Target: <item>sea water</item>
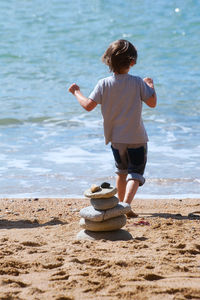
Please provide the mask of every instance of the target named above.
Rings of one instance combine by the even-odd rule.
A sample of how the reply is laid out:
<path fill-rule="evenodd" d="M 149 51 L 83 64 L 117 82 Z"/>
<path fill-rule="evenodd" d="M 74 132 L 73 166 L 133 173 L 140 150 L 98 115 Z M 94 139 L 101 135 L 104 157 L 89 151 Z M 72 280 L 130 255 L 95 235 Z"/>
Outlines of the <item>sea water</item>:
<path fill-rule="evenodd" d="M 100 106 L 88 114 L 66 90 L 74 82 L 80 85 L 82 91 L 87 97 L 100 78 L 111 75 L 108 70 L 101 62 L 101 56 L 111 41 L 122 38 L 130 40 L 138 50 L 138 63 L 131 70 L 131 74 L 143 77 L 153 77 L 158 97 L 158 105 L 154 110 L 143 104 L 143 120 L 149 136 L 148 151 L 148 161 L 145 173 L 146 184 L 138 190 L 137 197 L 200 197 L 200 191 L 200 69 L 199 65 L 200 57 L 200 2 L 192 0 L 181 1 L 115 0 L 77 0 L 73 1 L 63 0 L 37 0 L 33 1 L 21 0 L 0 1 L 0 128 L 0 197 L 82 197 L 84 191 L 93 183 L 99 184 L 105 181 L 115 184 L 115 167 L 109 144 L 105 147 Z"/>

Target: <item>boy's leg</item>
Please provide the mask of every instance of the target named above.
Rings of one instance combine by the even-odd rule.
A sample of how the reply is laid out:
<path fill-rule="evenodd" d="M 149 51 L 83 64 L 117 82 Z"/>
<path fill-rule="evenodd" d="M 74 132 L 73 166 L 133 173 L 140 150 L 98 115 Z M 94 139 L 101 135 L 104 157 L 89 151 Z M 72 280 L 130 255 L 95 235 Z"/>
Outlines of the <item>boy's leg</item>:
<path fill-rule="evenodd" d="M 134 198 L 139 186 L 141 186 L 144 184 L 145 180 L 143 176 L 144 171 L 146 163 L 147 149 L 147 145 L 131 145 L 127 150 L 129 164 L 128 165 L 128 174 L 129 172 L 131 178 L 128 181 L 126 187 L 126 191 L 124 199 L 124 202 L 129 203 L 127 204 L 131 205 L 131 203 Z M 126 215 L 129 217 L 135 217 L 139 216 L 132 211 Z"/>
<path fill-rule="evenodd" d="M 138 189 L 139 185 L 139 181 L 135 180 L 128 180 L 126 187 L 126 191 L 125 195 L 124 202 L 129 204 L 130 206 L 131 204 L 131 203 Z M 128 218 L 135 218 L 139 216 L 131 210 L 130 212 L 126 214 Z"/>
<path fill-rule="evenodd" d="M 112 144 L 111 148 L 112 148 L 113 153 L 117 170 L 116 186 L 118 190 L 118 197 L 120 202 L 125 202 L 130 205 L 138 189 L 139 185 L 143 185 L 144 181 L 143 175 L 146 162 L 146 145 L 142 144 L 126 145 L 128 144 Z M 137 217 L 137 213 L 136 215 L 133 211 L 127 214 L 128 217 Z M 126 180 L 128 173 L 129 173 L 131 177 L 127 182 Z"/>
<path fill-rule="evenodd" d="M 118 191 L 118 197 L 120 202 L 124 202 L 129 204 L 130 206 L 139 186 L 139 182 L 135 180 L 129 180 L 128 182 L 126 181 L 127 175 L 128 174 L 119 174 L 121 173 L 117 174 L 116 182 L 116 186 Z M 131 210 L 130 212 L 126 214 L 128 218 L 134 218 L 138 216 L 138 215 Z"/>
<path fill-rule="evenodd" d="M 116 181 L 116 185 L 118 193 L 118 197 L 120 202 L 123 202 L 125 194 L 127 181 L 126 180 L 128 173 L 127 171 L 128 165 L 126 150 L 126 144 L 122 144 L 117 143 L 113 144 L 112 143 L 111 147 L 115 161 L 116 169 L 116 175 L 117 173 Z"/>
<path fill-rule="evenodd" d="M 126 194 L 125 192 L 124 202 L 129 204 L 130 206 L 131 204 L 131 203 L 138 189 L 139 185 L 139 181 L 135 180 L 131 179 L 133 180 L 128 180 L 127 184 L 126 185 Z"/>
<path fill-rule="evenodd" d="M 117 174 L 116 181 L 116 186 L 117 188 L 119 201 L 122 202 L 124 201 L 124 198 L 126 190 L 127 180 L 126 182 L 127 174 L 119 174 L 121 173 Z"/>

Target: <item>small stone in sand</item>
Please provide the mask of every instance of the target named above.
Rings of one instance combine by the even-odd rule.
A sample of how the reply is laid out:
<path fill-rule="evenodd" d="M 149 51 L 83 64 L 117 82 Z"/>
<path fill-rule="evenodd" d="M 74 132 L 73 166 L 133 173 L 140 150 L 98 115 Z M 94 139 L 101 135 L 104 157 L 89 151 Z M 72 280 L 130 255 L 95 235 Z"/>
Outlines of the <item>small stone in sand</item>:
<path fill-rule="evenodd" d="M 110 187 L 110 183 L 104 182 L 101 184 L 101 188 L 109 188 Z"/>
<path fill-rule="evenodd" d="M 92 193 L 94 193 L 101 190 L 100 186 L 95 185 L 97 184 L 92 184 L 91 188 L 90 189 Z"/>
<path fill-rule="evenodd" d="M 42 211 L 45 209 L 43 208 L 39 208 L 38 207 L 37 212 Z"/>

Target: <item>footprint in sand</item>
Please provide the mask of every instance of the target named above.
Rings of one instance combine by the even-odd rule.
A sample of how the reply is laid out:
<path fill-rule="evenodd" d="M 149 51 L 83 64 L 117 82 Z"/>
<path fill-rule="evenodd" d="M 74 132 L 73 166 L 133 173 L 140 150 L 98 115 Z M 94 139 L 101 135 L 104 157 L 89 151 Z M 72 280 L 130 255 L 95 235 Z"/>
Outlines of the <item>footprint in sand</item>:
<path fill-rule="evenodd" d="M 62 270 L 58 272 L 57 272 L 51 275 L 53 276 L 57 276 L 62 275 L 62 276 L 66 274 L 66 272 Z"/>
<path fill-rule="evenodd" d="M 41 266 L 45 269 L 53 269 L 58 268 L 64 265 L 62 264 L 64 263 L 60 262 L 58 263 L 54 263 L 44 264 Z"/>
<path fill-rule="evenodd" d="M 18 276 L 19 274 L 28 273 L 28 270 L 26 269 L 30 268 L 30 265 L 28 264 L 24 264 L 18 261 L 16 261 L 12 260 L 14 261 L 9 261 L 1 263 L 0 264 L 0 275 L 7 275 Z"/>
<path fill-rule="evenodd" d="M 61 271 L 55 273 L 51 275 L 51 277 L 50 281 L 64 280 L 68 280 L 69 276 L 70 275 L 67 275 L 65 271 L 61 270 Z"/>
<path fill-rule="evenodd" d="M 72 262 L 78 263 L 80 264 L 84 264 L 92 266 L 98 267 L 102 266 L 106 264 L 104 261 L 97 258 L 90 258 L 88 259 L 80 260 L 76 258 L 75 258 L 70 261 Z"/>
<path fill-rule="evenodd" d="M 66 275 L 62 276 L 58 276 L 50 279 L 50 281 L 55 281 L 68 280 L 69 279 L 69 275 Z"/>
<path fill-rule="evenodd" d="M 98 271 L 97 269 L 97 275 L 99 275 L 99 276 L 107 278 L 112 277 L 112 274 L 110 272 L 101 270 L 100 268 Z"/>
<path fill-rule="evenodd" d="M 115 263 L 115 264 L 121 267 L 128 267 L 128 266 L 127 262 L 121 260 L 116 262 Z"/>
<path fill-rule="evenodd" d="M 17 287 L 15 288 L 19 287 L 24 288 L 28 286 L 28 284 L 24 283 L 25 282 L 9 279 L 3 279 L 2 282 L 3 284 L 12 285 L 12 287 Z"/>
<path fill-rule="evenodd" d="M 186 244 L 185 244 L 179 243 L 181 244 L 175 245 L 175 248 L 180 249 L 184 249 L 186 246 Z"/>
<path fill-rule="evenodd" d="M 74 300 L 74 297 L 63 296 L 59 296 L 55 299 L 58 300 Z"/>
<path fill-rule="evenodd" d="M 152 273 L 144 275 L 144 279 L 150 281 L 160 280 L 165 278 L 165 277 Z"/>
<path fill-rule="evenodd" d="M 45 244 L 35 242 L 33 241 L 25 241 L 21 243 L 23 246 L 34 247 L 40 247 L 44 245 Z"/>

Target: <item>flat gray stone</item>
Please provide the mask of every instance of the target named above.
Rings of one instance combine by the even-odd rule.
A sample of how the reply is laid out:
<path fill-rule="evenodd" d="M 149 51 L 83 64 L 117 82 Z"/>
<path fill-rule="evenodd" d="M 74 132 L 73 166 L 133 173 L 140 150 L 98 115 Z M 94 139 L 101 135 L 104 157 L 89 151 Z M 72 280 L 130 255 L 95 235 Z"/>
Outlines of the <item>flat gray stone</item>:
<path fill-rule="evenodd" d="M 105 210 L 96 210 L 93 206 L 89 206 L 84 208 L 80 210 L 80 215 L 81 217 L 94 222 L 99 222 L 113 218 L 123 215 L 131 211 L 131 207 L 130 205 L 126 203 L 121 202 L 118 204 L 113 208 L 112 208 Z"/>
<path fill-rule="evenodd" d="M 79 240 L 88 240 L 86 239 L 93 240 L 102 240 L 119 241 L 123 241 L 132 240 L 133 238 L 131 234 L 127 231 L 122 229 L 118 229 L 120 230 L 101 232 L 95 232 L 87 230 L 82 230 L 77 234 L 76 239 Z"/>
<path fill-rule="evenodd" d="M 80 213 L 80 216 L 85 219 L 97 222 L 99 222 L 103 221 L 104 213 L 104 211 L 95 210 L 93 206 L 88 206 L 86 207 L 81 209 L 79 213 Z"/>
<path fill-rule="evenodd" d="M 118 204 L 119 200 L 117 197 L 114 196 L 110 198 L 96 198 L 98 199 L 91 198 L 90 201 L 91 204 L 95 209 L 100 210 L 106 210 L 114 207 Z"/>
<path fill-rule="evenodd" d="M 117 230 L 123 227 L 126 223 L 126 217 L 123 215 L 111 219 L 99 222 L 96 222 L 81 218 L 80 223 L 79 223 L 81 228 L 92 231 L 108 231 Z"/>
<path fill-rule="evenodd" d="M 84 196 L 88 197 L 89 198 L 108 198 L 112 197 L 117 193 L 117 189 L 113 187 L 105 188 L 101 188 L 100 186 L 100 190 L 96 192 L 92 192 L 91 189 L 89 189 L 84 192 Z"/>

